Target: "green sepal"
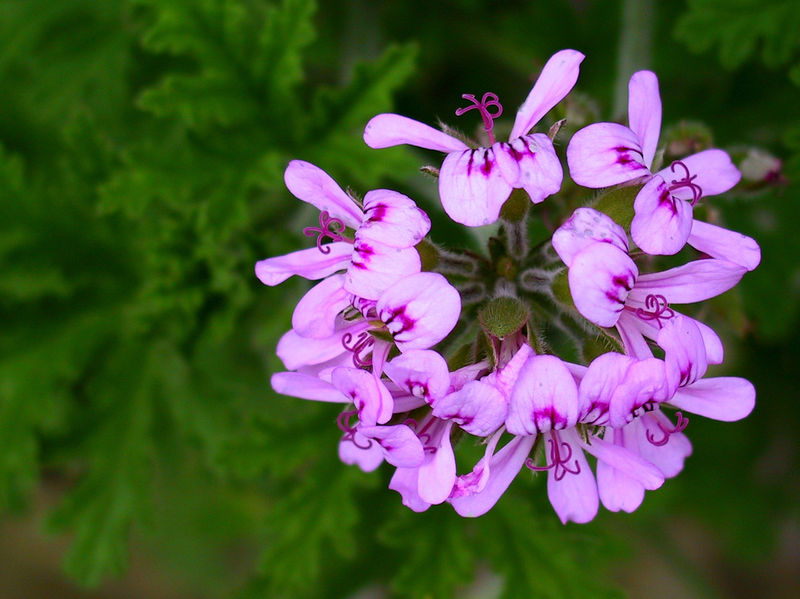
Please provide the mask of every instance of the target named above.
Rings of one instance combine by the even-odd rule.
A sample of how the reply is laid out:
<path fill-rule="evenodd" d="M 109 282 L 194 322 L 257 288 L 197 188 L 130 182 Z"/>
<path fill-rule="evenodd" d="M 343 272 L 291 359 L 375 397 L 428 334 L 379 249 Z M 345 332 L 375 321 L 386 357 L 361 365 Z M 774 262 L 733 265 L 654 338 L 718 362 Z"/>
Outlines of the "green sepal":
<path fill-rule="evenodd" d="M 637 185 L 615 188 L 598 197 L 591 207 L 604 213 L 626 230 L 630 230 L 630 225 L 634 215 L 633 206 L 635 198 L 642 186 Z"/>
<path fill-rule="evenodd" d="M 551 287 L 554 297 L 558 303 L 568 306 L 570 308 L 575 309 L 574 301 L 573 301 L 569 287 L 568 277 L 568 273 L 567 269 L 563 269 L 552 279 Z"/>
<path fill-rule="evenodd" d="M 528 310 L 523 302 L 513 297 L 503 296 L 492 299 L 480 309 L 478 315 L 479 321 L 485 332 L 493 338 L 502 339 L 520 330 L 526 323 L 529 317 Z"/>
<path fill-rule="evenodd" d="M 530 197 L 524 189 L 513 189 L 508 199 L 503 205 L 500 212 L 500 218 L 505 221 L 512 223 L 518 223 L 524 221 L 531 203 Z"/>
<path fill-rule="evenodd" d="M 435 245 L 428 239 L 424 237 L 415 247 L 420 257 L 422 271 L 434 271 L 439 263 L 439 252 Z"/>

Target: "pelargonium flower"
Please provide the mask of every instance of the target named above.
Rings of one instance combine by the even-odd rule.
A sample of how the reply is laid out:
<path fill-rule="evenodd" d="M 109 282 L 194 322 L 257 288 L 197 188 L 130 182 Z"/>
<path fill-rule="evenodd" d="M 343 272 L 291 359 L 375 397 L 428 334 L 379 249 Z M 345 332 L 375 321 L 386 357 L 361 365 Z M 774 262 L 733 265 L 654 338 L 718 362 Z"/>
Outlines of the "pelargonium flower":
<path fill-rule="evenodd" d="M 675 254 L 688 242 L 704 252 L 703 245 L 725 246 L 729 233 L 706 227 L 693 228 L 693 207 L 701 198 L 723 193 L 737 184 L 741 176 L 726 152 L 718 149 L 705 150 L 677 161 L 653 174 L 651 170 L 656 152 L 661 124 L 661 103 L 656 75 L 649 71 L 638 71 L 629 80 L 628 127 L 615 123 L 594 123 L 576 132 L 566 150 L 571 178 L 580 185 L 592 188 L 602 188 L 641 179 L 646 183 L 636 196 L 631 232 L 634 242 L 648 254 Z M 746 265 L 751 271 L 759 262 L 749 255 Z"/>
<path fill-rule="evenodd" d="M 656 337 L 662 321 L 676 312 L 669 305 L 698 302 L 714 297 L 734 287 L 746 272 L 746 268 L 736 263 L 717 259 L 701 259 L 658 273 L 639 274 L 639 269 L 628 254 L 627 236 L 624 230 L 606 215 L 590 208 L 581 208 L 553 235 L 553 245 L 568 268 L 569 289 L 576 308 L 586 319 L 600 327 L 617 327 L 628 349 L 641 347 L 644 342 L 643 335 L 652 339 Z M 722 345 L 717 336 L 708 326 L 696 321 L 713 364 L 722 361 Z"/>
<path fill-rule="evenodd" d="M 402 144 L 407 144 L 448 153 L 439 172 L 439 195 L 444 210 L 455 221 L 468 226 L 486 225 L 497 221 L 502 206 L 514 188 L 524 188 L 534 203 L 540 202 L 560 189 L 563 172 L 551 140 L 545 134 L 529 132 L 545 114 L 566 96 L 575 84 L 584 55 L 574 50 L 563 50 L 550 57 L 536 83 L 517 113 L 508 142 L 495 142 L 492 132 L 493 120 L 503 112 L 495 94 L 486 93 L 479 102 L 472 94 L 463 95 L 474 105 L 459 110 L 456 114 L 460 115 L 474 108 L 480 112 L 492 146 L 471 148 L 460 139 L 414 120 L 395 114 L 380 114 L 370 120 L 364 131 L 364 140 L 371 148 L 384 148 Z"/>
<path fill-rule="evenodd" d="M 319 226 L 304 228 L 304 234 L 316 237 L 316 247 L 260 261 L 255 265 L 256 275 L 265 285 L 275 286 L 294 274 L 309 279 L 321 279 L 341 270 L 347 269 L 342 287 L 345 291 L 366 299 L 376 299 L 384 289 L 403 276 L 419 272 L 420 268 L 419 254 L 412 248 L 429 232 L 430 222 L 427 216 L 410 198 L 391 190 L 373 190 L 366 194 L 362 210 L 335 182 L 327 173 L 307 162 L 294 160 L 287 167 L 284 178 L 287 188 L 299 199 L 320 209 Z M 353 238 L 345 235 L 345 226 L 355 231 Z M 322 245 L 324 238 L 332 239 L 332 243 Z"/>

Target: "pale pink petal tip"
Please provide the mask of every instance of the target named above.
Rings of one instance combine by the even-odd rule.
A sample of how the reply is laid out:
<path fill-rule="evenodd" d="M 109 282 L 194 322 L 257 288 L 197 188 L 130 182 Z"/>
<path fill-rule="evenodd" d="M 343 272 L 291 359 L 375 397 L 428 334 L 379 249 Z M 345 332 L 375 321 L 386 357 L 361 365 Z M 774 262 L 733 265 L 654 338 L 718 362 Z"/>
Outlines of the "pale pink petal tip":
<path fill-rule="evenodd" d="M 443 132 L 412 119 L 397 114 L 385 113 L 374 117 L 367 123 L 364 133 L 364 140 L 367 145 L 377 149 L 406 144 L 447 153 L 469 149 L 463 142 Z"/>

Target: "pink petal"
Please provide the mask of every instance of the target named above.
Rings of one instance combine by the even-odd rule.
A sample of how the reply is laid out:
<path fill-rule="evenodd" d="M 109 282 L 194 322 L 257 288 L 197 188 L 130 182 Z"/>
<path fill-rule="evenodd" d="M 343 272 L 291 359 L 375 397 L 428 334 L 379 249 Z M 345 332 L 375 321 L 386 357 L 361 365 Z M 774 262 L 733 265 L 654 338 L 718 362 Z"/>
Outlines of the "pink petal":
<path fill-rule="evenodd" d="M 721 194 L 735 186 L 741 178 L 741 174 L 733 164 L 728 154 L 720 149 L 709 149 L 681 159 L 679 162 L 683 163 L 688 169 L 691 176 L 696 175 L 692 182 L 701 188 L 703 197 Z M 685 169 L 674 163 L 657 173 L 669 183 L 677 182 L 685 178 Z M 685 200 L 691 200 L 694 196 L 688 187 L 683 187 L 673 190 L 673 194 Z"/>
<path fill-rule="evenodd" d="M 701 379 L 685 387 L 680 388 L 668 403 L 680 409 L 717 420 L 727 422 L 739 420 L 749 415 L 755 405 L 755 390 L 752 384 L 745 379 L 734 377 L 718 377 Z"/>
<path fill-rule="evenodd" d="M 550 57 L 525 101 L 519 109 L 510 136 L 510 140 L 526 134 L 543 116 L 566 96 L 576 83 L 579 72 L 579 66 L 584 58 L 583 54 L 574 50 L 562 50 Z"/>
<path fill-rule="evenodd" d="M 313 205 L 321 211 L 327 211 L 332 217 L 340 219 L 351 229 L 356 229 L 362 222 L 362 212 L 355 203 L 327 173 L 310 163 L 299 160 L 291 160 L 284 174 L 284 181 L 291 193 L 301 200 Z"/>
<path fill-rule="evenodd" d="M 433 452 L 427 454 L 425 462 L 419 467 L 418 484 L 418 492 L 423 501 L 433 504 L 439 504 L 443 502 L 449 497 L 456 479 L 456 463 L 450 439 L 450 434 L 452 426 L 452 421 L 444 424 Z M 429 452 L 427 446 L 425 452 Z"/>
<path fill-rule="evenodd" d="M 329 253 L 324 254 L 316 247 L 294 252 L 281 256 L 265 259 L 257 262 L 255 266 L 255 274 L 264 285 L 274 286 L 279 284 L 294 274 L 310 280 L 321 279 L 347 267 L 348 262 L 353 251 L 353 246 L 345 242 L 333 242 L 322 247 L 329 248 Z"/>
<path fill-rule="evenodd" d="M 393 411 L 393 399 L 385 387 L 372 373 L 356 368 L 340 367 L 333 370 L 331 376 L 331 382 L 339 391 L 352 400 L 358 412 L 358 418 L 366 427 L 371 427 L 377 423 L 385 423 L 391 418 Z M 372 436 L 362 427 L 361 432 L 367 436 Z"/>
<path fill-rule="evenodd" d="M 582 410 L 579 405 L 577 385 L 561 359 L 551 355 L 535 355 L 530 358 L 521 369 L 519 377 L 511 395 L 506 425 L 509 433 L 517 435 L 532 434 L 571 427 L 575 425 Z"/>
<path fill-rule="evenodd" d="M 365 437 L 376 441 L 382 448 L 385 460 L 389 463 L 399 468 L 414 468 L 420 466 L 426 457 L 422 445 L 414 432 L 407 425 L 394 425 L 392 426 L 364 426 L 359 428 L 359 432 Z"/>
<path fill-rule="evenodd" d="M 367 192 L 364 198 L 364 220 L 356 234 L 358 239 L 377 241 L 387 246 L 398 248 L 404 248 L 414 246 L 422 240 L 429 231 L 431 224 L 427 215 L 408 197 L 393 191 L 381 189 Z"/>
<path fill-rule="evenodd" d="M 654 176 L 639 192 L 634 203 L 634 215 L 631 225 L 631 234 L 634 241 L 644 252 L 654 255 L 673 255 L 683 248 L 689 236 L 693 221 L 693 209 L 689 202 L 674 198 L 670 193 L 664 180 L 658 176 Z"/>
<path fill-rule="evenodd" d="M 584 128 L 575 133 L 569 143 L 567 150 L 567 157 L 570 175 L 575 183 L 590 188 L 603 188 L 633 180 L 651 174 L 643 158 L 640 142 L 635 133 L 626 127 L 615 123 L 595 123 Z"/>
<path fill-rule="evenodd" d="M 579 443 L 579 438 L 573 428 L 560 433 L 556 439 L 557 443 L 566 443 L 570 448 L 572 452 L 569 462 L 571 468 L 577 468 L 578 474 L 567 472 L 560 480 L 556 480 L 555 467 L 548 472 L 548 497 L 561 522 L 565 524 L 569 521 L 584 523 L 591 521 L 596 514 L 599 506 L 598 492 L 594 476 L 587 462 Z"/>
<path fill-rule="evenodd" d="M 489 474 L 487 482 L 481 491 L 474 494 L 451 498 L 450 502 L 458 514 L 465 517 L 477 517 L 489 511 L 496 503 L 517 475 L 528 456 L 536 436 L 521 436 L 513 439 L 508 443 L 489 460 Z"/>
<path fill-rule="evenodd" d="M 304 366 L 324 363 L 343 354 L 347 351 L 342 344 L 342 337 L 349 333 L 355 337 L 368 328 L 367 322 L 359 322 L 342 329 L 329 337 L 320 339 L 301 337 L 295 330 L 290 330 L 282 336 L 277 345 L 276 352 L 288 370 L 295 370 Z"/>
<path fill-rule="evenodd" d="M 433 405 L 433 413 L 436 417 L 454 421 L 463 429 L 469 433 L 481 437 L 487 437 L 501 426 L 505 420 L 508 410 L 506 401 L 502 394 L 492 385 L 479 381 L 473 381 L 468 383 L 458 391 L 452 393 L 437 401 Z"/>
<path fill-rule="evenodd" d="M 648 167 L 652 166 L 653 159 L 657 148 L 661 125 L 662 109 L 657 78 L 655 74 L 649 71 L 640 71 L 633 74 L 629 82 L 629 88 L 628 115 L 630 128 L 640 140 L 644 164 Z"/>
<path fill-rule="evenodd" d="M 376 300 L 389 287 L 405 277 L 420 272 L 421 264 L 418 252 L 413 247 L 405 248 L 398 248 L 390 247 L 378 242 L 361 240 L 357 238 L 351 262 L 347 269 L 344 287 L 348 292 L 365 299 Z"/>
<path fill-rule="evenodd" d="M 455 288 L 451 286 L 443 276 L 437 273 L 423 272 L 406 277 L 393 285 L 384 292 L 378 300 L 376 307 L 378 316 L 387 326 L 401 352 L 413 349 L 425 349 L 431 347 L 446 337 L 456 324 L 460 315 L 461 305 L 460 297 Z"/>
<path fill-rule="evenodd" d="M 456 138 L 415 120 L 395 114 L 385 113 L 374 117 L 367 123 L 364 133 L 364 141 L 370 148 L 384 148 L 404 144 L 445 152 L 455 152 L 467 149 L 466 145 Z"/>
<path fill-rule="evenodd" d="M 539 203 L 549 196 L 559 191 L 563 177 L 563 172 L 560 161 L 548 136 L 544 134 L 533 134 L 514 139 L 509 143 L 497 143 L 492 146 L 498 167 L 505 181 L 514 188 L 524 188 L 533 203 Z"/>
<path fill-rule="evenodd" d="M 403 504 L 415 512 L 422 512 L 428 509 L 431 504 L 425 501 L 419 496 L 418 487 L 418 476 L 419 472 L 418 468 L 397 468 L 389 484 L 389 488 L 398 492 L 401 496 Z"/>
<path fill-rule="evenodd" d="M 531 356 L 535 355 L 534 351 L 527 343 L 523 343 L 511 359 L 500 370 L 495 372 L 495 376 L 494 383 L 497 388 L 506 398 L 510 397 L 512 391 L 522 368 Z"/>
<path fill-rule="evenodd" d="M 345 396 L 330 384 L 314 376 L 293 372 L 279 372 L 272 375 L 271 380 L 271 386 L 277 393 L 294 397 L 311 400 L 335 403 L 349 403 L 349 398 Z"/>
<path fill-rule="evenodd" d="M 568 275 L 569 288 L 576 308 L 588 320 L 601 327 L 609 327 L 615 325 L 624 307 L 629 293 L 637 284 L 638 270 L 635 264 L 625 252 L 608 243 L 598 242 L 588 246 L 574 256 Z"/>
<path fill-rule="evenodd" d="M 635 360 L 629 356 L 613 352 L 608 352 L 594 359 L 580 382 L 579 389 L 579 394 L 582 404 L 590 407 L 589 413 L 578 418 L 584 423 L 601 425 L 606 423 L 608 409 L 613 395 L 622 382 L 629 367 Z"/>
<path fill-rule="evenodd" d="M 657 341 L 659 345 L 665 352 L 666 373 L 670 383 L 670 394 L 674 393 L 678 386 L 684 386 L 692 383 L 703 377 L 707 369 L 707 359 L 702 334 L 693 320 L 676 314 L 673 318 L 669 319 L 658 334 Z"/>
<path fill-rule="evenodd" d="M 468 226 L 479 226 L 493 223 L 498 219 L 500 210 L 511 193 L 512 187 L 504 178 L 498 166 L 493 148 L 478 148 L 448 154 L 443 163 L 439 175 L 439 192 L 442 205 L 446 213 L 455 221 Z"/>
<path fill-rule="evenodd" d="M 344 275 L 334 275 L 325 279 L 309 290 L 297 304 L 292 317 L 292 328 L 302 337 L 324 338 L 329 337 L 334 334 L 336 316 L 350 304 L 349 293 L 343 289 Z"/>
<path fill-rule="evenodd" d="M 685 458 L 692 454 L 692 447 L 687 437 L 682 433 L 670 434 L 666 443 L 660 446 L 655 445 L 647 439 L 648 430 L 653 438 L 660 439 L 663 433 L 659 428 L 659 422 L 664 429 L 672 429 L 675 425 L 657 408 L 655 411 L 643 414 L 626 427 L 626 441 L 631 438 L 631 448 L 635 451 L 638 446 L 638 452 L 644 459 L 658 467 L 666 478 L 672 478 L 683 470 Z M 627 428 L 631 429 L 630 437 L 627 434 Z"/>
<path fill-rule="evenodd" d="M 664 475 L 657 467 L 630 450 L 622 446 L 593 436 L 590 443 L 581 443 L 583 449 L 597 458 L 599 463 L 603 462 L 631 477 L 648 490 L 658 489 L 664 482 Z"/>
<path fill-rule="evenodd" d="M 624 347 L 625 353 L 638 359 L 642 359 L 653 356 L 652 352 L 641 330 L 643 326 L 650 327 L 631 313 L 627 311 L 623 311 L 620 315 L 616 325 L 618 331 Z"/>
<path fill-rule="evenodd" d="M 604 242 L 612 245 L 627 253 L 628 249 L 628 240 L 624 229 L 603 213 L 588 207 L 580 207 L 574 211 L 570 218 L 559 227 L 552 236 L 552 244 L 562 261 L 569 267 L 578 252 L 595 242 Z"/>
<path fill-rule="evenodd" d="M 344 438 L 339 442 L 338 453 L 340 458 L 343 463 L 351 465 L 357 465 L 363 472 L 371 472 L 378 468 L 384 459 L 384 455 L 381 446 L 364 437 L 360 432 L 356 431 L 353 440 Z"/>
<path fill-rule="evenodd" d="M 663 295 L 669 303 L 683 304 L 701 301 L 717 296 L 735 286 L 746 271 L 744 267 L 723 260 L 705 259 L 691 262 L 665 271 L 640 275 L 630 295 L 631 301 L 644 302 L 648 294 Z"/>
<path fill-rule="evenodd" d="M 757 243 L 751 238 L 740 233 L 728 230 L 705 222 L 694 220 L 688 242 L 692 247 L 714 258 L 725 260 L 742 266 L 750 272 L 757 267 L 761 259 L 761 250 Z"/>
<path fill-rule="evenodd" d="M 645 492 L 644 486 L 634 478 L 615 468 L 605 461 L 597 461 L 596 474 L 599 497 L 603 505 L 610 511 L 618 511 L 622 510 L 630 513 L 636 510 L 641 504 L 644 498 Z M 606 428 L 605 439 L 611 443 L 616 438 L 618 443 L 622 444 L 622 438 L 626 428 L 620 429 Z"/>
<path fill-rule="evenodd" d="M 669 391 L 664 362 L 654 357 L 634 361 L 629 367 L 622 382 L 617 388 L 612 397 L 609 407 L 609 418 L 608 423 L 611 427 L 620 428 L 633 420 L 643 406 L 648 404 L 661 402 L 667 399 Z"/>
<path fill-rule="evenodd" d="M 393 359 L 384 366 L 384 372 L 404 391 L 429 403 L 434 400 L 445 396 L 450 385 L 450 376 L 446 362 L 442 356 L 431 350 L 410 350 Z"/>

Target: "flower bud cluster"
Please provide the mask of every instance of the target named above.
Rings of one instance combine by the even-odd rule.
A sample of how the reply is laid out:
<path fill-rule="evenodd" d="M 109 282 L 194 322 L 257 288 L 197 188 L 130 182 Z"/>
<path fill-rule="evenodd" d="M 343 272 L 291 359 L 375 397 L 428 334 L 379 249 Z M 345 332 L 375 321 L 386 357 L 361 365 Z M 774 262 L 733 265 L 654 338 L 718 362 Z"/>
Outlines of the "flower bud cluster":
<path fill-rule="evenodd" d="M 318 224 L 303 231 L 316 239 L 315 247 L 257 262 L 256 274 L 266 285 L 276 285 L 293 275 L 319 281 L 299 302 L 276 351 L 287 369 L 271 376 L 275 391 L 304 399 L 342 404 L 340 458 L 369 472 L 385 461 L 396 469 L 389 485 L 416 512 L 447 501 L 462 516 L 480 516 L 495 504 L 522 469 L 547 473 L 548 496 L 561 522 L 592 520 L 601 502 L 609 510 L 633 511 L 646 494 L 680 472 L 692 448 L 684 432 L 690 413 L 728 422 L 748 416 L 754 405 L 755 388 L 741 377 L 705 377 L 709 365 L 723 362 L 723 344 L 711 327 L 678 309 L 678 305 L 699 303 L 729 290 L 760 262 L 760 251 L 753 239 L 694 218 L 697 204 L 736 185 L 741 175 L 724 151 L 710 148 L 657 168 L 661 105 L 656 75 L 645 70 L 634 74 L 629 84 L 629 124 L 592 123 L 574 134 L 565 152 L 572 180 L 583 188 L 611 189 L 592 205 L 575 209 L 547 240 L 529 239 L 530 203 L 538 204 L 562 190 L 563 169 L 550 135 L 530 131 L 575 86 L 583 54 L 567 49 L 551 57 L 515 118 L 508 141 L 496 141 L 491 129 L 503 110 L 495 94 L 463 95 L 472 104 L 456 114 L 480 114 L 487 147 L 395 114 L 380 114 L 368 122 L 363 138 L 373 149 L 408 144 L 447 153 L 438 172 L 439 197 L 447 215 L 468 227 L 500 222 L 484 253 L 450 252 L 429 242 L 430 219 L 410 198 L 390 190 L 370 190 L 361 201 L 349 196 L 323 170 L 303 161 L 291 161 L 284 178 L 290 193 L 321 210 Z M 457 470 L 456 446 L 476 441 L 485 445 L 482 458 Z M 679 254 L 693 258 L 665 270 L 655 270 L 656 256 Z"/>

